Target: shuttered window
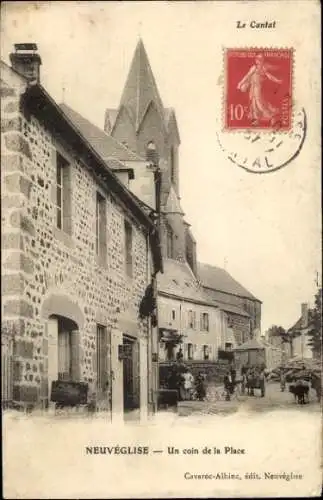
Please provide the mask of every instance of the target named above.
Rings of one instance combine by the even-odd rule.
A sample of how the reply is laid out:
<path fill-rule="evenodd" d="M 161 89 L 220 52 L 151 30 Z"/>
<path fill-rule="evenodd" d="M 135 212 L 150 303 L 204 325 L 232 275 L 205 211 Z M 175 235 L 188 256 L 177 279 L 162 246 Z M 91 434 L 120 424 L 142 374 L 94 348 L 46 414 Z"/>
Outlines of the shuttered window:
<path fill-rule="evenodd" d="M 98 192 L 96 194 L 96 253 L 99 257 L 101 261 L 105 262 L 106 260 L 107 245 L 106 244 L 106 201 L 104 197 Z"/>
<path fill-rule="evenodd" d="M 201 314 L 200 327 L 201 331 L 209 331 L 209 317 L 208 313 L 203 313 Z"/>
<path fill-rule="evenodd" d="M 195 329 L 196 327 L 196 315 L 195 311 L 189 310 L 188 313 L 188 327 L 192 329 Z"/>
<path fill-rule="evenodd" d="M 56 151 L 56 224 L 57 228 L 62 230 L 67 233 L 71 234 L 72 225 L 71 222 L 71 198 L 70 165 L 68 161 L 60 154 Z"/>

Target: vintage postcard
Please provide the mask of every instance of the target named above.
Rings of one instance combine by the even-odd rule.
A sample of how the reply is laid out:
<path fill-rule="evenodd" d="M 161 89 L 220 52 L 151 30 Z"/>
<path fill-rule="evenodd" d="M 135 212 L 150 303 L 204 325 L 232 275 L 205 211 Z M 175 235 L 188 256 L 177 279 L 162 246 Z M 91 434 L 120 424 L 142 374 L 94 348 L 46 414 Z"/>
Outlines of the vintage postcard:
<path fill-rule="evenodd" d="M 322 405 L 321 154 L 320 3 L 315 0 L 102 2 L 3 1 L 1 5 L 1 224 L 2 272 L 1 370 L 4 498 L 12 499 L 316 497 L 322 492 Z"/>

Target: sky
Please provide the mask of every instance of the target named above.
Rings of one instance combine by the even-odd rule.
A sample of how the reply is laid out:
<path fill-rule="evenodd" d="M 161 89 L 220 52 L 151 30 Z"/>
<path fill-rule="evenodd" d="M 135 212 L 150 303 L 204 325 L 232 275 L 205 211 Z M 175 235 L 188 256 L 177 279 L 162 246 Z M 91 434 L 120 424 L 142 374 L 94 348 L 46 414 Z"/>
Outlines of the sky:
<path fill-rule="evenodd" d="M 117 107 L 139 36 L 143 40 L 164 106 L 175 108 L 181 139 L 179 156 L 181 203 L 197 242 L 198 260 L 223 267 L 262 302 L 262 332 L 275 323 L 288 328 L 298 319 L 302 302 L 312 302 L 316 287 L 316 272 L 321 270 L 320 163 L 320 68 L 318 2 L 305 0 L 291 11 L 291 4 L 278 2 L 96 2 L 2 2 L 1 57 L 7 62 L 14 43 L 36 42 L 42 59 L 41 83 L 57 102 L 65 102 L 94 123 L 103 128 L 105 108 Z M 307 136 L 300 154 L 292 163 L 277 171 L 262 176 L 249 173 L 232 164 L 219 148 L 216 138 L 221 122 L 223 86 L 223 47 L 294 47 L 295 55 L 293 94 L 294 102 L 305 108 L 309 124 Z M 277 30 L 237 30 L 235 22 L 239 20 L 277 20 Z"/>

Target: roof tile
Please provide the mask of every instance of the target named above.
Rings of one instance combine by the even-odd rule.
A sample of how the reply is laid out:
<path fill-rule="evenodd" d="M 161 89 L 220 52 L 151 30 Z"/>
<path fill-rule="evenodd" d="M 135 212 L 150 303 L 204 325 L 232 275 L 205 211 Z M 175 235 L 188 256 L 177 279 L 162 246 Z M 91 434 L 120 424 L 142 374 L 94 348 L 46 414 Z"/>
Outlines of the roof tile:
<path fill-rule="evenodd" d="M 253 300 L 260 301 L 239 283 L 225 270 L 221 268 L 207 264 L 202 263 L 198 263 L 198 272 L 200 279 L 205 287 L 222 292 L 229 294 L 238 296 L 246 298 Z"/>
<path fill-rule="evenodd" d="M 68 106 L 68 105 L 64 103 L 59 105 L 64 114 L 65 114 L 101 157 L 109 163 L 109 159 L 113 158 L 120 163 L 124 161 L 144 161 L 141 157 L 134 153 L 105 132 Z"/>

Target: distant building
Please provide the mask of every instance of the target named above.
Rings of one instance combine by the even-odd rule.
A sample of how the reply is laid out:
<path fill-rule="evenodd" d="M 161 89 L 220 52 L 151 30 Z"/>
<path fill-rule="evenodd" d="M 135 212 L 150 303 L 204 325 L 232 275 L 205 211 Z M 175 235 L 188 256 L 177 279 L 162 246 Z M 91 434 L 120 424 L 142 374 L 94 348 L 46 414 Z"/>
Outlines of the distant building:
<path fill-rule="evenodd" d="M 301 306 L 301 317 L 297 321 L 292 327 L 288 329 L 288 334 L 293 336 L 293 348 L 291 353 L 294 357 L 312 359 L 313 357 L 313 352 L 311 346 L 307 343 L 309 343 L 308 330 L 309 332 L 309 308 L 307 303 L 303 303 Z"/>
<path fill-rule="evenodd" d="M 122 415 L 125 410 L 138 408 L 143 417 L 156 407 L 157 372 L 156 355 L 158 348 L 157 327 L 154 318 L 153 305 L 140 315 L 140 307 L 147 290 L 156 288 L 156 275 L 162 268 L 158 231 L 148 211 L 125 186 L 132 173 L 127 160 L 140 161 L 134 154 L 116 141 L 106 136 L 111 148 L 106 154 L 99 136 L 92 135 L 74 124 L 67 108 L 59 107 L 39 83 L 41 61 L 35 46 L 16 46 L 16 51 L 10 55 L 12 68 L 1 61 L 2 215 L 2 333 L 13 345 L 11 362 L 6 373 L 6 394 L 16 404 L 47 407 L 50 402 L 52 382 L 56 380 L 86 382 L 100 409 L 111 409 L 114 416 Z M 109 151 L 116 150 L 118 159 Z"/>
<path fill-rule="evenodd" d="M 198 263 L 198 273 L 204 289 L 207 295 L 218 303 L 221 308 L 225 311 L 228 317 L 228 322 L 233 331 L 234 336 L 237 344 L 240 344 L 246 341 L 251 337 L 260 334 L 261 328 L 261 301 L 254 296 L 244 287 L 239 283 L 225 270 L 221 268 L 207 264 Z"/>

